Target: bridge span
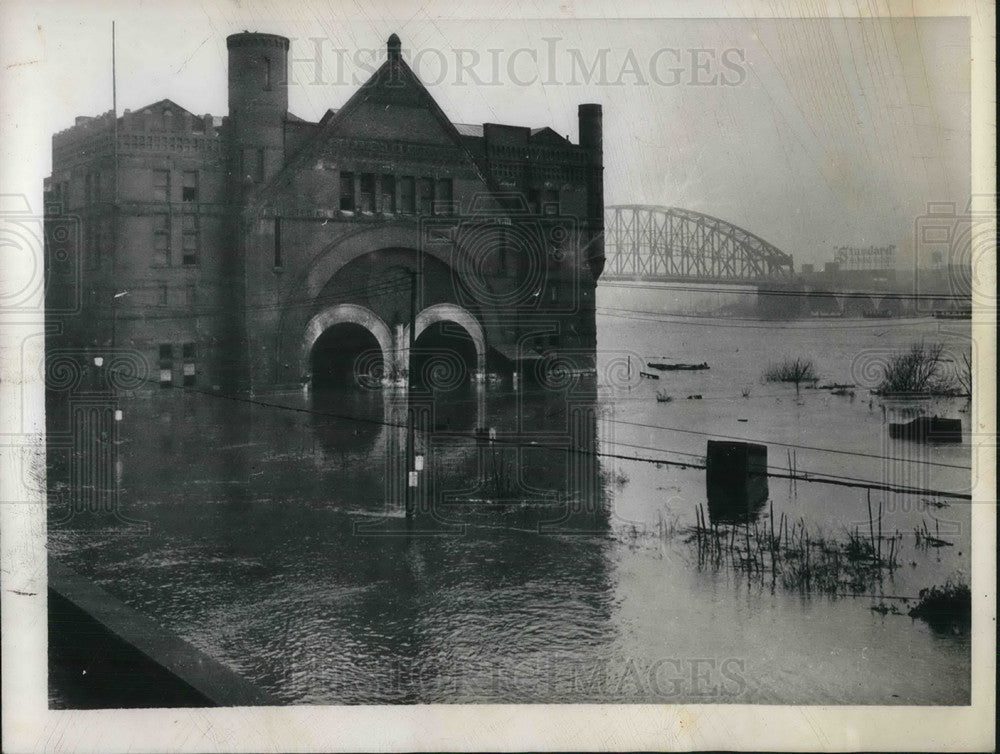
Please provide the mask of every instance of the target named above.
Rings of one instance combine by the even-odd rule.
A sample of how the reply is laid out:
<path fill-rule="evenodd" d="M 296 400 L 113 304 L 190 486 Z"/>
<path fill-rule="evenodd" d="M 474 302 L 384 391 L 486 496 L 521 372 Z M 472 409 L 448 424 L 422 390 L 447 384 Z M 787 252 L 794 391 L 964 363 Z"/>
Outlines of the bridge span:
<path fill-rule="evenodd" d="M 755 233 L 718 218 L 683 208 L 632 204 L 607 206 L 605 218 L 605 264 L 600 287 L 610 293 L 614 288 L 629 302 L 645 301 L 655 309 L 665 306 L 675 311 L 710 312 L 769 317 L 825 316 L 872 317 L 927 316 L 938 312 L 955 313 L 971 309 L 970 285 L 959 269 L 949 269 L 903 273 L 897 270 L 861 271 L 827 269 L 817 273 L 795 272 L 793 258 Z"/>

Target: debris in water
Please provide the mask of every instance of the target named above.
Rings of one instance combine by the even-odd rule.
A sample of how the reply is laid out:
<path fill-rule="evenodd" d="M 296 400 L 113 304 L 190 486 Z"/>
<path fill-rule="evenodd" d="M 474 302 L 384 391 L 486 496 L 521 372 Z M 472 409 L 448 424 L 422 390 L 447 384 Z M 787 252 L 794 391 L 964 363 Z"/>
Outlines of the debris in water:
<path fill-rule="evenodd" d="M 672 364 L 648 362 L 647 366 L 663 371 L 682 371 L 705 370 L 710 368 L 706 361 L 699 364 L 688 364 L 684 363 Z"/>

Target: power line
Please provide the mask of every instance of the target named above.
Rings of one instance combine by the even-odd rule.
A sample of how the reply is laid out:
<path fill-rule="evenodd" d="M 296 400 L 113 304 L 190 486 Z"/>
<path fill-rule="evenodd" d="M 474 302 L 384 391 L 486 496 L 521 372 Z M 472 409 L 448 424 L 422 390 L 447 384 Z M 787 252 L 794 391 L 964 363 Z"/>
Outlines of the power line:
<path fill-rule="evenodd" d="M 869 322 L 861 322 L 846 324 L 828 322 L 821 318 L 802 318 L 783 320 L 766 320 L 746 318 L 734 318 L 705 315 L 689 315 L 617 308 L 613 307 L 597 307 L 596 312 L 604 316 L 648 322 L 663 322 L 673 320 L 681 320 L 692 326 L 706 326 L 733 329 L 743 328 L 750 329 L 773 329 L 777 326 L 787 325 L 805 330 L 812 325 L 831 330 L 844 329 L 883 328 L 895 326 L 904 326 L 910 323 L 899 321 L 918 319 L 918 317 L 903 317 L 888 319 L 873 319 Z M 702 322 L 689 320 L 707 320 Z"/>
<path fill-rule="evenodd" d="M 869 458 L 888 461 L 895 461 L 952 468 L 971 471 L 971 466 L 968 466 L 916 459 L 910 459 L 867 453 L 814 446 L 780 442 L 772 440 L 768 441 L 763 440 L 695 430 L 616 419 L 612 419 L 613 423 L 645 428 L 697 435 L 706 437 L 762 444 L 768 444 L 791 448 Z"/>
<path fill-rule="evenodd" d="M 968 500 L 973 499 L 970 494 L 900 486 L 835 475 L 809 476 L 810 472 L 800 475 L 766 472 L 768 477 L 798 480 L 862 489 Z M 182 391 L 270 409 L 284 410 L 302 414 L 320 416 L 399 429 L 408 429 L 408 425 L 371 418 L 353 416 L 337 412 L 321 411 L 303 407 L 297 407 L 229 393 L 202 390 L 192 386 L 181 386 Z M 682 462 L 559 446 L 540 446 L 536 443 L 497 437 L 490 441 L 495 444 L 525 448 L 544 449 L 594 457 L 607 458 L 698 469 L 705 469 L 707 465 L 697 462 Z M 655 452 L 668 453 L 672 451 L 657 447 L 618 443 L 624 447 Z M 158 385 L 153 380 L 126 374 L 127 379 L 140 381 L 150 385 Z M 479 439 L 475 435 L 464 433 L 447 433 L 451 436 Z M 431 430 L 419 430 L 422 435 L 432 434 Z M 108 368 L 112 372 L 120 375 L 121 371 Z"/>
<path fill-rule="evenodd" d="M 775 288 L 760 288 L 752 281 L 734 280 L 725 287 L 720 283 L 691 284 L 675 283 L 669 280 L 661 281 L 661 285 L 671 285 L 667 288 L 653 285 L 654 281 L 606 277 L 602 280 L 609 285 L 616 283 L 629 283 L 628 288 L 636 288 L 666 292 L 680 291 L 687 292 L 726 293 L 736 295 L 759 295 L 830 299 L 839 298 L 876 298 L 896 300 L 918 300 L 971 301 L 971 294 L 942 293 L 938 294 L 926 293 L 885 292 L 835 291 L 816 290 L 812 291 Z M 744 290 L 751 286 L 753 290 Z"/>

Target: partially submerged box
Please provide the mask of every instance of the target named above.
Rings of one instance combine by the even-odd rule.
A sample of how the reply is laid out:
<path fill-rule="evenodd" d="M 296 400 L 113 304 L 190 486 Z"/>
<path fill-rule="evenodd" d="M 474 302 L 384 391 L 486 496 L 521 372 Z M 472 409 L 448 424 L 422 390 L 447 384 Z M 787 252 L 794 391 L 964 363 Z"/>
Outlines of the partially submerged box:
<path fill-rule="evenodd" d="M 713 523 L 737 523 L 745 521 L 748 516 L 752 518 L 768 499 L 767 458 L 767 449 L 765 445 L 744 442 L 708 440 L 707 450 L 706 481 L 709 512 Z"/>
<path fill-rule="evenodd" d="M 960 419 L 954 419 L 935 417 L 920 417 L 907 423 L 890 423 L 889 428 L 889 436 L 894 439 L 901 439 L 925 443 L 962 443 L 962 424 Z"/>

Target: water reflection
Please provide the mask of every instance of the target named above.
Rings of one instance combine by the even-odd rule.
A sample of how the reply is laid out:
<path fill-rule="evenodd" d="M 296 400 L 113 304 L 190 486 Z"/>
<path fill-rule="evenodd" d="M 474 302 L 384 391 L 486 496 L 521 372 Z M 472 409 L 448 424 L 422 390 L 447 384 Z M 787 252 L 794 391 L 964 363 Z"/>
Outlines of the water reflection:
<path fill-rule="evenodd" d="M 289 702 L 404 703 L 444 701 L 585 700 L 594 694 L 576 686 L 575 665 L 559 659 L 565 648 L 600 659 L 614 653 L 614 585 L 609 566 L 608 515 L 598 474 L 596 387 L 573 382 L 554 389 L 497 390 L 474 382 L 449 391 L 349 390 L 257 396 L 254 403 L 174 390 L 121 397 L 125 413 L 118 456 L 121 510 L 149 522 L 144 537 L 108 535 L 109 521 L 52 515 L 52 547 L 71 567 L 99 581 L 130 604 Z M 419 505 L 411 522 L 403 517 L 407 409 L 415 416 L 415 450 L 424 457 Z"/>
<path fill-rule="evenodd" d="M 363 462 L 383 469 L 384 515 L 397 523 L 404 509 L 407 486 L 415 480 L 416 513 L 420 514 L 421 528 L 437 529 L 476 523 L 540 530 L 607 531 L 608 519 L 597 459 L 597 391 L 593 381 L 572 380 L 558 387 L 497 390 L 472 382 L 448 390 L 316 391 L 310 398 L 310 428 L 331 463 Z M 412 426 L 414 462 L 408 466 L 408 434 Z M 359 529 L 371 533 L 370 521 Z"/>
<path fill-rule="evenodd" d="M 342 389 L 318 389 L 312 392 L 309 417 L 312 431 L 321 447 L 329 454 L 343 456 L 347 454 L 368 455 L 385 442 L 385 435 L 391 418 L 387 410 L 390 404 L 381 390 Z"/>

